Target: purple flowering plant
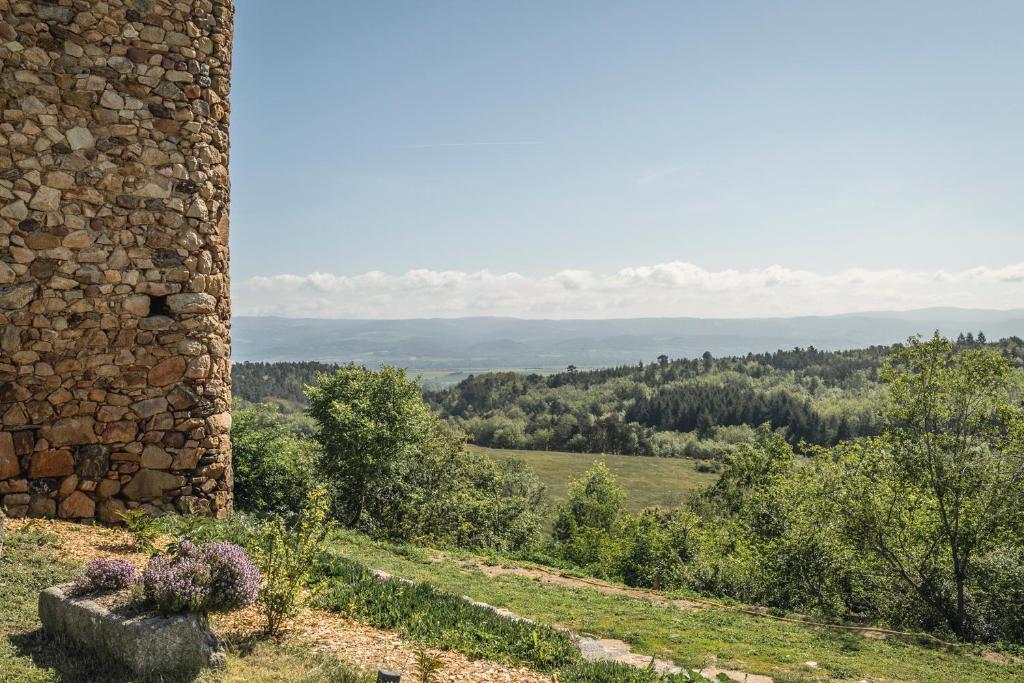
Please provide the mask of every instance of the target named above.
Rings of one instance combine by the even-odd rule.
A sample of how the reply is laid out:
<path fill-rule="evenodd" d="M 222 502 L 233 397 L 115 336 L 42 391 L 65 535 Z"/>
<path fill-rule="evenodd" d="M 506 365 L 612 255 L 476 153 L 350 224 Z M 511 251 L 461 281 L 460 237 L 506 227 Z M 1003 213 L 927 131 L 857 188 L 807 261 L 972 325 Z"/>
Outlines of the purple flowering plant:
<path fill-rule="evenodd" d="M 143 573 L 143 587 L 146 598 L 156 604 L 157 608 L 164 614 L 170 614 L 186 611 L 202 611 L 208 594 L 210 579 L 208 566 L 193 557 L 182 556 L 172 557 L 159 555 L 150 559 Z"/>
<path fill-rule="evenodd" d="M 242 547 L 228 542 L 217 542 L 205 546 L 200 550 L 200 555 L 210 568 L 210 590 L 207 607 L 211 611 L 228 611 L 245 607 L 256 601 L 260 585 L 260 575 L 255 565 Z"/>
<path fill-rule="evenodd" d="M 90 561 L 86 566 L 85 573 L 76 578 L 74 582 L 74 587 L 77 593 L 86 594 L 102 591 L 119 590 L 131 587 L 138 581 L 139 577 L 137 570 L 134 564 L 128 561 L 105 558 Z"/>
<path fill-rule="evenodd" d="M 255 601 L 259 586 L 259 573 L 252 561 L 241 547 L 230 543 L 220 542 L 198 547 L 187 540 L 178 545 L 175 555 L 157 555 L 150 560 L 143 573 L 144 594 L 164 615 L 185 611 L 207 612 L 216 611 L 227 611 L 244 607 Z"/>

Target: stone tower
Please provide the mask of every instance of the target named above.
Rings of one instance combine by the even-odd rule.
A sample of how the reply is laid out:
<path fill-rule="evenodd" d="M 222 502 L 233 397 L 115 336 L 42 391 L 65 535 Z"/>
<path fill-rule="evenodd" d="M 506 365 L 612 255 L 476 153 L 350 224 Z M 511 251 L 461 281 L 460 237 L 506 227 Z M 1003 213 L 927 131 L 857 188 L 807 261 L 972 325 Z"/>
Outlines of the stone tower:
<path fill-rule="evenodd" d="M 233 0 L 0 0 L 0 500 L 10 515 L 100 519 L 112 523 L 124 508 L 195 511 L 221 516 L 231 509 L 229 284 L 228 279 L 228 132 Z"/>

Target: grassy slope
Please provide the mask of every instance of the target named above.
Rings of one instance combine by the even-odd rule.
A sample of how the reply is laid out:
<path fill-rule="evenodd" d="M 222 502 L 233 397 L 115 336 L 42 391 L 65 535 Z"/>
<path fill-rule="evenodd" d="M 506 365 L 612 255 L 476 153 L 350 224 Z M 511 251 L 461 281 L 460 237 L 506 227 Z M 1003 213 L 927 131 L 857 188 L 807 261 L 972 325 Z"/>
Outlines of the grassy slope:
<path fill-rule="evenodd" d="M 1024 680 L 1024 665 L 1004 665 L 984 660 L 977 650 L 967 647 L 945 648 L 898 638 L 879 640 L 852 633 L 783 622 L 722 610 L 686 610 L 653 604 L 645 600 L 607 595 L 591 589 L 554 586 L 519 576 L 489 577 L 477 569 L 465 566 L 468 556 L 454 558 L 415 548 L 396 548 L 372 542 L 356 534 L 344 534 L 335 545 L 335 551 L 361 560 L 371 566 L 406 577 L 429 582 L 546 623 L 558 624 L 580 632 L 626 640 L 642 653 L 672 659 L 682 665 L 703 665 L 716 661 L 719 666 L 775 676 L 777 682 L 813 680 L 844 680 L 919 681 L 923 683 L 948 683 L 973 680 L 998 683 Z M 812 672 L 804 663 L 814 661 L 821 667 Z"/>
<path fill-rule="evenodd" d="M 669 508 L 678 507 L 689 492 L 714 482 L 718 475 L 696 472 L 694 460 L 637 456 L 571 453 L 566 452 L 493 449 L 470 445 L 470 449 L 486 453 L 499 458 L 515 458 L 527 462 L 546 486 L 549 499 L 555 506 L 565 500 L 569 481 L 580 476 L 596 461 L 603 461 L 618 477 L 627 494 L 626 502 L 631 511 L 638 511 L 646 507 L 657 506 Z"/>
<path fill-rule="evenodd" d="M 1024 665 L 1003 665 L 984 660 L 970 647 L 948 649 L 901 639 L 876 640 L 857 635 L 716 610 L 685 610 L 653 605 L 644 599 L 610 596 L 588 588 L 569 588 L 547 585 L 520 576 L 489 577 L 466 562 L 479 560 L 468 555 L 448 556 L 417 548 L 397 548 L 372 542 L 363 536 L 345 533 L 334 543 L 334 550 L 359 559 L 372 566 L 463 593 L 533 618 L 587 633 L 620 638 L 635 645 L 639 652 L 669 657 L 684 665 L 703 665 L 715 658 L 720 666 L 773 675 L 779 683 L 819 679 L 942 682 L 967 681 L 1006 682 L 1024 680 Z M 8 534 L 4 557 L 0 559 L 0 677 L 5 683 L 35 683 L 41 681 L 128 681 L 128 677 L 102 662 L 100 671 L 41 635 L 35 610 L 39 589 L 65 580 L 81 570 L 79 563 L 68 561 L 57 537 L 32 527 Z M 209 681 L 356 681 L 333 661 L 292 647 L 260 641 L 230 651 L 227 672 L 202 678 Z M 814 660 L 822 667 L 811 674 L 803 664 Z"/>

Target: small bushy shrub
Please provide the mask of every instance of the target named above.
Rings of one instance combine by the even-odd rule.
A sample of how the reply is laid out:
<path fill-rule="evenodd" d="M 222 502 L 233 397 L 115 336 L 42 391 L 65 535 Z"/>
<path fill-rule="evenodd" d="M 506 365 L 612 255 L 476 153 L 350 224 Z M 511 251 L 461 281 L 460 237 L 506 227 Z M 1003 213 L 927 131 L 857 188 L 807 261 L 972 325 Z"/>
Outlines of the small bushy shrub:
<path fill-rule="evenodd" d="M 229 611 L 247 606 L 256 599 L 259 585 L 259 573 L 252 561 L 241 547 L 225 542 L 199 547 L 189 541 L 183 541 L 178 546 L 177 552 L 174 556 L 158 555 L 150 560 L 143 573 L 144 594 L 164 615 L 185 611 L 209 612 L 214 611 Z"/>
<path fill-rule="evenodd" d="M 443 663 L 440 659 L 432 655 L 424 647 L 418 647 L 415 652 L 415 665 L 414 672 L 418 683 L 435 683 L 436 679 L 435 673 L 443 668 Z"/>
<path fill-rule="evenodd" d="M 154 550 L 156 540 L 160 537 L 161 531 L 159 520 L 140 508 L 117 513 L 124 525 L 124 529 L 129 539 L 131 545 L 136 551 L 149 552 Z"/>
<path fill-rule="evenodd" d="M 715 461 L 700 461 L 695 464 L 696 471 L 702 473 L 719 473 L 721 470 L 721 466 L 719 462 Z"/>
<path fill-rule="evenodd" d="M 263 580 L 259 593 L 259 604 L 266 622 L 267 633 L 277 635 L 286 620 L 297 612 L 309 583 L 310 573 L 322 550 L 324 542 L 333 528 L 333 523 L 328 520 L 330 502 L 325 488 L 317 487 L 312 490 L 305 506 L 297 521 L 289 527 L 280 516 L 276 516 L 264 524 L 255 536 L 252 546 Z"/>
<path fill-rule="evenodd" d="M 75 579 L 75 590 L 82 594 L 102 591 L 119 590 L 131 587 L 138 581 L 139 575 L 135 565 L 128 561 L 105 558 L 90 561 L 86 566 L 85 573 Z"/>
<path fill-rule="evenodd" d="M 614 573 L 629 585 L 663 589 L 674 589 L 684 586 L 689 566 L 698 554 L 699 519 L 687 510 L 663 511 L 656 509 L 646 509 L 635 515 L 626 515 L 615 530 L 616 542 L 613 560 Z"/>

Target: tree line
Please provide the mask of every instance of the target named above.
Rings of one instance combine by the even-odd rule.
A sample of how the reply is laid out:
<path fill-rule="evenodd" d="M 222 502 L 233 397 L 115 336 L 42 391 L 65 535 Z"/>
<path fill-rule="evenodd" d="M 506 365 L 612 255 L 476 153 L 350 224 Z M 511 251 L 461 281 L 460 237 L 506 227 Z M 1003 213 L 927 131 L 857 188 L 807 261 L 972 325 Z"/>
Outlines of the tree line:
<path fill-rule="evenodd" d="M 574 368 L 548 376 L 510 372 L 487 373 L 470 377 L 448 389 L 426 393 L 427 399 L 442 415 L 465 432 L 479 445 L 503 448 L 672 456 L 720 457 L 733 446 L 723 433 L 737 435 L 736 427 L 754 427 L 766 422 L 780 430 L 788 443 L 831 446 L 850 438 L 878 435 L 880 429 L 879 406 L 884 392 L 878 380 L 882 364 L 901 344 L 840 351 L 823 351 L 812 347 L 720 358 L 707 353 L 696 359 L 671 359 L 664 354 L 653 363 L 594 370 Z M 1021 339 L 1011 338 L 989 345 L 981 333 L 960 338 L 953 345 L 959 349 L 991 347 L 1019 364 L 1023 355 Z"/>

